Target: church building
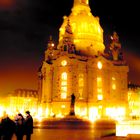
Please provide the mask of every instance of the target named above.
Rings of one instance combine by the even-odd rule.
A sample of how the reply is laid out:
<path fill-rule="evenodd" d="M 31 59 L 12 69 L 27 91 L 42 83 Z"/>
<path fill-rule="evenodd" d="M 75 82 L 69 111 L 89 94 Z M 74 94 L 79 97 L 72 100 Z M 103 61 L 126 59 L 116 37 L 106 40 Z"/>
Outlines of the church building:
<path fill-rule="evenodd" d="M 43 115 L 47 117 L 55 116 L 56 117 L 60 117 L 69 115 L 70 111 L 71 95 L 75 95 L 75 103 L 74 107 L 75 115 L 81 117 L 85 118 L 94 119 L 104 117 L 111 117 L 113 118 L 120 117 L 118 118 L 125 117 L 128 113 L 127 109 L 128 105 L 128 97 L 127 93 L 128 89 L 127 84 L 128 67 L 122 55 L 121 45 L 118 34 L 115 31 L 111 37 L 111 42 L 107 52 L 104 43 L 103 34 L 103 30 L 99 22 L 99 17 L 94 17 L 91 12 L 89 4 L 89 0 L 74 0 L 73 6 L 71 12 L 69 16 L 65 16 L 62 24 L 59 30 L 59 41 L 56 45 L 51 37 L 50 38 L 45 53 L 45 57 L 39 70 L 39 98 L 40 104 L 43 110 Z"/>

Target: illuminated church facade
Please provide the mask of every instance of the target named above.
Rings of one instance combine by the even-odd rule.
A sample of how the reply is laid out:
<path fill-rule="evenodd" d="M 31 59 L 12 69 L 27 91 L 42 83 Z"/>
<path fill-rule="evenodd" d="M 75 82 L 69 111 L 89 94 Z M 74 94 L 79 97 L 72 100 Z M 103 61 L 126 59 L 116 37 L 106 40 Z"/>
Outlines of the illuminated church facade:
<path fill-rule="evenodd" d="M 45 52 L 45 58 L 39 70 L 39 100 L 45 116 L 57 116 L 55 117 L 65 116 L 69 115 L 70 109 L 71 95 L 74 94 L 76 99 L 75 102 L 75 116 L 86 117 L 90 119 L 94 119 L 104 117 L 125 117 L 128 113 L 128 98 L 127 91 L 128 93 L 127 81 L 128 67 L 125 61 L 122 56 L 121 47 L 118 36 L 115 31 L 111 37 L 111 41 L 109 49 L 105 54 L 105 47 L 103 37 L 103 30 L 100 25 L 99 18 L 93 16 L 90 9 L 88 0 L 74 0 L 73 7 L 69 16 L 65 16 L 62 24 L 59 30 L 59 43 L 55 44 L 51 37 L 47 45 L 47 48 Z"/>

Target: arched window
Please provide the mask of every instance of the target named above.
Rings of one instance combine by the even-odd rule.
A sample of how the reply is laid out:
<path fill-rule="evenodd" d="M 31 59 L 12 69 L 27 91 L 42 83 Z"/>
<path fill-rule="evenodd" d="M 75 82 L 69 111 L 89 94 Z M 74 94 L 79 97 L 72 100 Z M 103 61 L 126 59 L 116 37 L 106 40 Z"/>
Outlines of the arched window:
<path fill-rule="evenodd" d="M 116 81 L 115 77 L 112 77 L 112 89 L 115 90 L 116 90 Z"/>
<path fill-rule="evenodd" d="M 78 82 L 79 88 L 79 98 L 83 98 L 83 94 L 84 82 L 84 75 L 83 74 L 79 74 Z"/>
<path fill-rule="evenodd" d="M 64 72 L 61 74 L 61 97 L 62 99 L 66 99 L 67 95 L 67 74 L 68 73 Z"/>
<path fill-rule="evenodd" d="M 102 88 L 102 78 L 101 77 L 97 77 L 97 98 L 98 100 L 102 100 L 103 99 Z"/>

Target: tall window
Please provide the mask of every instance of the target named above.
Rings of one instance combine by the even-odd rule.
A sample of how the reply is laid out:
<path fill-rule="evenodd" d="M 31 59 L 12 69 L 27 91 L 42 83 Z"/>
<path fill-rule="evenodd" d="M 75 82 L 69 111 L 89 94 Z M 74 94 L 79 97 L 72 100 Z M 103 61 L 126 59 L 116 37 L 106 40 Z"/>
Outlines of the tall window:
<path fill-rule="evenodd" d="M 68 73 L 64 72 L 61 74 L 61 97 L 62 99 L 66 99 L 67 95 L 67 74 Z"/>
<path fill-rule="evenodd" d="M 84 81 L 84 75 L 83 74 L 79 74 L 78 84 L 79 86 L 79 98 L 83 98 L 83 93 Z"/>
<path fill-rule="evenodd" d="M 112 78 L 112 89 L 115 90 L 116 90 L 116 80 L 113 76 Z"/>
<path fill-rule="evenodd" d="M 97 98 L 98 100 L 102 100 L 103 99 L 102 88 L 102 78 L 101 77 L 97 77 Z"/>
<path fill-rule="evenodd" d="M 103 66 L 101 62 L 102 61 L 98 61 L 97 65 L 98 69 L 100 69 L 101 70 Z"/>

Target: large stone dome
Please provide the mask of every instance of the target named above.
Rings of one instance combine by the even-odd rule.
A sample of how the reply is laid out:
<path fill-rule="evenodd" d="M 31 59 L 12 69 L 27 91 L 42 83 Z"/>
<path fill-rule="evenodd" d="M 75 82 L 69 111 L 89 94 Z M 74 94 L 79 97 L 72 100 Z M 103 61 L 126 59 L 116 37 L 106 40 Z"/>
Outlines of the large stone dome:
<path fill-rule="evenodd" d="M 71 14 L 67 17 L 68 16 L 64 16 L 64 20 L 59 30 L 59 43 L 61 44 L 65 31 L 65 28 L 67 24 L 68 19 L 69 19 L 73 34 L 74 38 L 74 43 L 76 47 L 76 50 L 78 50 L 82 53 L 88 55 L 95 55 L 99 52 L 103 52 L 105 47 L 104 48 L 103 39 L 103 31 L 101 27 L 99 22 L 99 18 L 92 15 L 88 2 L 88 0 L 74 0 L 74 3 Z"/>

